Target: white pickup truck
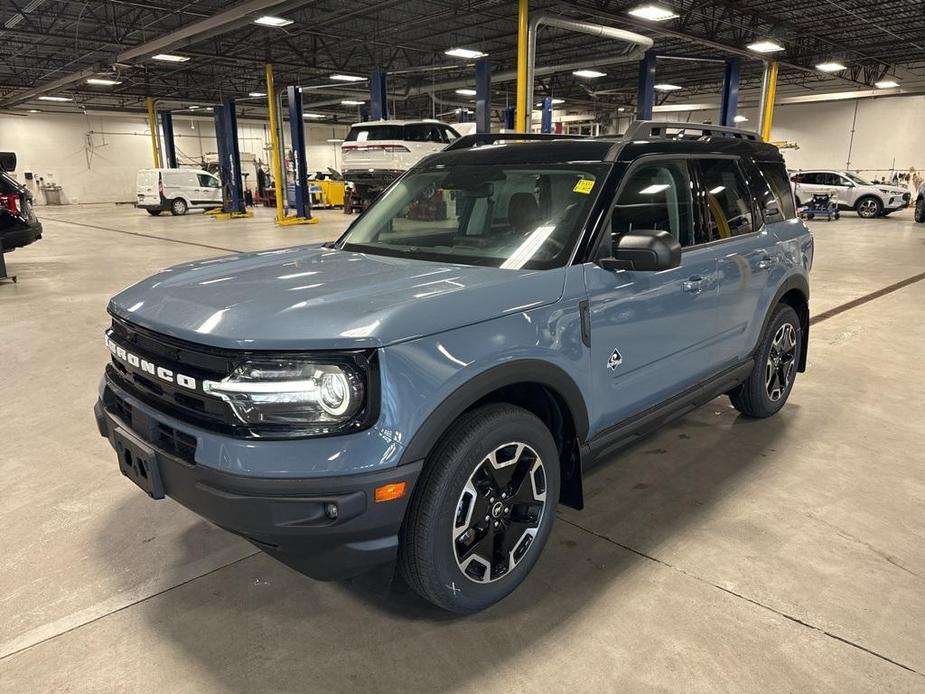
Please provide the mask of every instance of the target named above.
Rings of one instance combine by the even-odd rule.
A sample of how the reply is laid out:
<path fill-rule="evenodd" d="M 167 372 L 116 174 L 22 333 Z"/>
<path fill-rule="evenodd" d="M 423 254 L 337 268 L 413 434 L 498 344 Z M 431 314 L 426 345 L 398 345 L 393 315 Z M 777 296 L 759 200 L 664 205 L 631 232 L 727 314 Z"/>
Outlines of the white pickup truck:
<path fill-rule="evenodd" d="M 354 124 L 341 146 L 344 177 L 351 192 L 351 206 L 358 209 L 364 209 L 395 179 L 427 155 L 440 151 L 461 135 L 452 127 L 436 120 L 381 120 Z"/>

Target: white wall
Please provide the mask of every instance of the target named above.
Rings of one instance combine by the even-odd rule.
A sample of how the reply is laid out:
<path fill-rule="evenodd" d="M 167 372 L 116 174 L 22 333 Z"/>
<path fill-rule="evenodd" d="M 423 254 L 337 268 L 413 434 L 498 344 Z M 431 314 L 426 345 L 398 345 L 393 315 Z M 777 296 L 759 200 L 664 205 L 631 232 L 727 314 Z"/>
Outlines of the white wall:
<path fill-rule="evenodd" d="M 38 113 L 26 116 L 0 115 L 0 151 L 15 151 L 18 157 L 16 177 L 23 182 L 25 171 L 60 185 L 65 203 L 130 202 L 135 199 L 135 176 L 138 169 L 154 166 L 147 118 L 143 115 L 82 115 Z M 174 115 L 175 142 L 181 164 L 196 164 L 204 155 L 218 151 L 211 118 L 191 118 Z M 306 124 L 307 152 L 309 171 L 340 167 L 339 144 L 326 142 L 331 138 L 343 138 L 348 127 Z M 250 153 L 265 162 L 270 160 L 268 145 L 269 137 L 266 124 L 253 121 L 239 121 L 239 150 Z M 255 184 L 255 171 L 244 168 L 250 175 L 248 181 L 252 188 Z M 42 195 L 36 195 L 37 202 L 42 203 Z"/>

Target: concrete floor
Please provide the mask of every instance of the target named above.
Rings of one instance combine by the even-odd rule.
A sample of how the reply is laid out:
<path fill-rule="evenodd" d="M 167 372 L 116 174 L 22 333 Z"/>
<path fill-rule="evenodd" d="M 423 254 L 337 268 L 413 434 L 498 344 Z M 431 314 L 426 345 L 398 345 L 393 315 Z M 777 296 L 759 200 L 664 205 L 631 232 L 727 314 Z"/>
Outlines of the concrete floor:
<path fill-rule="evenodd" d="M 761 422 L 741 420 L 722 397 L 587 475 L 585 511 L 561 510 L 551 539 L 532 577 L 509 599 L 490 611 L 461 620 L 433 610 L 399 585 L 387 596 L 366 580 L 324 585 L 302 577 L 170 501 L 152 503 L 118 473 L 113 452 L 96 431 L 90 411 L 107 353 L 102 342 L 106 301 L 119 289 L 169 264 L 233 251 L 270 248 L 334 237 L 350 218 L 328 211 L 317 226 L 277 229 L 266 209 L 250 220 L 218 222 L 200 215 L 153 218 L 128 207 L 84 206 L 41 210 L 47 238 L 7 259 L 20 284 L 0 286 L 0 481 L 0 690 L 13 692 L 448 691 L 925 692 L 925 374 L 920 357 L 925 338 L 925 281 L 917 282 L 820 321 L 813 326 L 809 365 L 782 414 Z M 817 243 L 812 309 L 817 315 L 917 274 L 925 267 L 925 226 L 914 225 L 909 211 L 869 222 L 847 214 L 839 223 L 813 223 Z"/>

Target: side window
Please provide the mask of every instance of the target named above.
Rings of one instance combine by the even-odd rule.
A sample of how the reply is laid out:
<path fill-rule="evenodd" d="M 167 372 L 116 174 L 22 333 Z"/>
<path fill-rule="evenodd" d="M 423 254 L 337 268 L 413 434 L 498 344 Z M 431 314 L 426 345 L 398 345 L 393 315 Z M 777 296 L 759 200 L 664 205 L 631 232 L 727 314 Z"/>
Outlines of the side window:
<path fill-rule="evenodd" d="M 818 174 L 819 178 L 819 184 L 827 186 L 839 186 L 844 185 L 840 176 L 829 172 L 827 172 Z"/>
<path fill-rule="evenodd" d="M 731 159 L 703 159 L 699 163 L 702 174 L 702 180 L 706 196 L 709 229 L 711 238 L 720 239 L 751 233 L 754 229 L 751 200 L 748 190 L 736 161 Z"/>
<path fill-rule="evenodd" d="M 206 174 L 197 174 L 200 187 L 213 188 L 218 188 L 219 186 L 218 182 L 216 178 L 210 175 Z"/>
<path fill-rule="evenodd" d="M 814 173 L 805 173 L 800 175 L 799 181 L 805 184 L 816 185 L 821 184 L 820 174 Z"/>
<path fill-rule="evenodd" d="M 787 177 L 787 173 L 784 165 L 780 163 L 758 162 L 757 166 L 763 178 L 770 188 L 778 203 L 781 213 L 781 218 L 767 218 L 768 222 L 780 221 L 784 219 L 791 219 L 796 216 L 795 205 L 791 186 Z"/>
<path fill-rule="evenodd" d="M 693 220 L 692 187 L 690 174 L 686 161 L 662 160 L 641 165 L 630 173 L 624 182 L 612 212 L 611 223 L 612 242 L 616 242 L 623 234 L 635 230 L 664 230 L 670 232 L 685 248 L 707 240 L 695 238 L 695 226 Z"/>
<path fill-rule="evenodd" d="M 424 142 L 428 141 L 428 133 L 429 129 L 426 124 L 411 124 L 404 126 L 404 139 L 408 141 L 417 142 Z"/>
<path fill-rule="evenodd" d="M 446 141 L 443 136 L 442 130 L 437 125 L 427 125 L 425 137 L 427 142 L 438 143 L 445 143 Z"/>
<path fill-rule="evenodd" d="M 447 142 L 451 143 L 460 137 L 458 133 L 453 129 L 447 126 L 440 126 L 444 133 L 445 138 Z"/>

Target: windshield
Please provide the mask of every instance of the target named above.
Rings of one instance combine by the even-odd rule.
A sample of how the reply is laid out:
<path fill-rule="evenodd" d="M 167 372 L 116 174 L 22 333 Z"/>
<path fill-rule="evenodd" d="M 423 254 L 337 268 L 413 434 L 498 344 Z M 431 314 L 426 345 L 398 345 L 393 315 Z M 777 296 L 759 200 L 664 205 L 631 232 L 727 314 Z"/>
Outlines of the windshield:
<path fill-rule="evenodd" d="M 844 175 L 857 184 L 862 185 L 869 186 L 874 184 L 854 174 L 848 172 L 844 172 Z"/>
<path fill-rule="evenodd" d="M 579 165 L 530 166 L 469 165 L 413 171 L 398 181 L 349 229 L 338 243 L 343 249 L 384 255 L 410 256 L 420 259 L 517 269 L 521 268 L 544 269 L 565 264 L 610 165 L 583 163 Z"/>

